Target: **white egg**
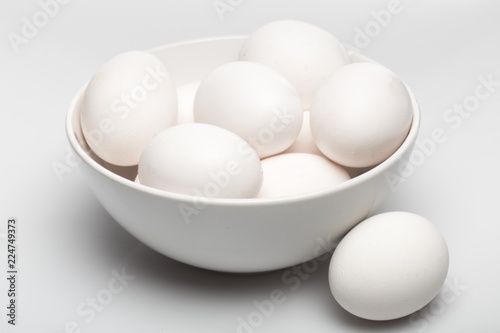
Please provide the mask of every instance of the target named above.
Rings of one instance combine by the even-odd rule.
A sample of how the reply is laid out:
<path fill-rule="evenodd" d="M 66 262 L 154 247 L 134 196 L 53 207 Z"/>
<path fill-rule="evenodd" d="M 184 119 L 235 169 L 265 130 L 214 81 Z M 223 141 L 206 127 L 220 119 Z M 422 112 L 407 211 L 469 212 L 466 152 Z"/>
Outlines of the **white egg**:
<path fill-rule="evenodd" d="M 193 109 L 194 97 L 199 86 L 200 82 L 191 83 L 177 87 L 178 103 L 178 111 L 177 124 L 192 123 L 194 122 Z"/>
<path fill-rule="evenodd" d="M 331 188 L 349 179 L 349 175 L 343 168 L 324 157 L 315 154 L 297 153 L 290 153 L 273 156 L 262 160 L 262 164 L 264 179 L 258 198 L 271 198 L 292 196 L 306 194 Z"/>
<path fill-rule="evenodd" d="M 178 125 L 170 128 L 157 135 L 145 149 L 140 159 L 138 173 L 141 184 L 163 190 L 205 198 L 247 198 L 254 197 L 259 191 L 262 184 L 262 170 L 261 163 L 255 151 L 242 139 L 235 134 L 222 128 L 207 124 L 199 124 L 193 123 Z"/>
<path fill-rule="evenodd" d="M 312 133 L 318 147 L 325 156 L 338 163 L 350 167 L 366 167 L 380 163 L 394 153 L 405 139 L 411 125 L 413 110 L 409 93 L 403 82 L 393 73 L 381 65 L 366 63 L 353 63 L 345 66 L 337 71 L 321 85 L 314 98 L 310 116 L 311 128 Z"/>
<path fill-rule="evenodd" d="M 310 127 L 310 112 L 304 112 L 303 118 L 303 122 L 301 130 L 298 136 L 292 145 L 286 150 L 282 153 L 306 153 L 319 155 L 324 156 L 317 146 L 312 135 Z"/>
<path fill-rule="evenodd" d="M 115 165 L 124 166 L 137 165 L 142 151 L 154 135 L 175 124 L 177 113 L 177 94 L 171 76 L 161 61 L 150 53 L 138 51 L 132 51 L 115 56 L 103 65 L 94 75 L 87 86 L 83 100 L 81 112 L 81 123 L 83 132 L 88 143 L 94 152 L 104 160 Z"/>
<path fill-rule="evenodd" d="M 313 25 L 297 21 L 286 20 L 269 23 L 261 27 L 252 33 L 242 47 L 239 58 L 241 60 L 258 62 L 278 70 L 282 74 L 291 82 L 300 94 L 304 110 L 310 110 L 312 97 L 321 82 L 339 68 L 350 61 L 346 51 L 336 38 L 326 31 Z"/>
<path fill-rule="evenodd" d="M 444 239 L 436 227 L 423 217 L 408 212 L 390 212 L 377 215 L 367 219 L 356 226 L 343 238 L 335 250 L 331 260 L 329 271 L 329 280 L 332 293 L 339 304 L 347 311 L 359 317 L 374 320 L 389 320 L 399 318 L 417 311 L 430 302 L 437 294 L 443 285 L 448 271 L 449 257 L 447 246 Z"/>
<path fill-rule="evenodd" d="M 225 128 L 235 133 L 247 141 L 257 151 L 258 155 L 262 158 L 280 153 L 293 144 L 301 129 L 303 113 L 301 108 L 299 95 L 292 85 L 279 73 L 261 64 L 249 62 L 233 62 L 222 65 L 209 74 L 201 83 L 196 94 L 194 102 L 194 118 L 196 122 L 212 124 Z"/>

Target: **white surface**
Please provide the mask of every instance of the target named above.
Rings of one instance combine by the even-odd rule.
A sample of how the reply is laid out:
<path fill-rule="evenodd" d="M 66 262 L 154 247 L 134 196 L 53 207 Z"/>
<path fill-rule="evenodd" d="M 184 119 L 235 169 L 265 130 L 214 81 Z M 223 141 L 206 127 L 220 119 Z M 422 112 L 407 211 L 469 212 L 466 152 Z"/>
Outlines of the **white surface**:
<path fill-rule="evenodd" d="M 1 148 L 4 158 L 1 164 L 0 233 L 4 235 L 7 216 L 19 217 L 19 326 L 8 327 L 1 312 L 0 332 L 64 332 L 74 321 L 82 332 L 186 332 L 237 332 L 240 318 L 263 319 L 253 332 L 469 332 L 499 332 L 498 310 L 500 306 L 499 227 L 497 214 L 500 159 L 498 150 L 500 113 L 500 87 L 479 88 L 490 75 L 495 82 L 500 81 L 499 4 L 495 1 L 401 1 L 386 25 L 365 38 L 359 37 L 358 30 L 375 26 L 373 12 L 387 9 L 390 1 L 367 1 L 359 2 L 319 0 L 307 1 L 242 1 L 220 19 L 211 1 L 127 1 L 119 2 L 103 1 L 73 1 L 66 5 L 15 54 L 6 36 L 10 32 L 20 33 L 23 17 L 30 17 L 41 9 L 36 0 L 2 3 L 0 11 L 0 63 L 2 102 L 0 117 Z M 105 60 L 123 51 L 142 49 L 194 38 L 234 34 L 247 34 L 266 22 L 286 18 L 304 20 L 328 30 L 342 42 L 351 44 L 396 72 L 411 88 L 420 102 L 423 120 L 420 135 L 421 143 L 444 136 L 446 140 L 426 146 L 428 155 L 421 155 L 415 168 L 379 211 L 404 210 L 420 214 L 434 222 L 446 238 L 450 253 L 450 269 L 443 293 L 433 304 L 412 317 L 377 323 L 355 318 L 340 308 L 329 292 L 327 273 L 328 260 L 308 266 L 310 272 L 287 269 L 259 275 L 229 275 L 205 271 L 177 263 L 141 246 L 109 217 L 91 194 L 70 157 L 64 131 L 64 119 L 69 103 L 75 92 Z M 93 318 L 86 303 L 92 298 L 107 295 L 108 284 L 116 280 L 111 270 L 122 268 L 133 277 Z M 451 115 L 448 110 L 472 101 L 475 92 L 484 97 L 474 111 Z M 0 303 L 6 302 L 6 284 L 3 277 L 0 284 Z M 5 240 L 0 234 L 1 265 L 5 263 Z M 266 307 L 266 317 L 258 317 L 255 302 Z"/>

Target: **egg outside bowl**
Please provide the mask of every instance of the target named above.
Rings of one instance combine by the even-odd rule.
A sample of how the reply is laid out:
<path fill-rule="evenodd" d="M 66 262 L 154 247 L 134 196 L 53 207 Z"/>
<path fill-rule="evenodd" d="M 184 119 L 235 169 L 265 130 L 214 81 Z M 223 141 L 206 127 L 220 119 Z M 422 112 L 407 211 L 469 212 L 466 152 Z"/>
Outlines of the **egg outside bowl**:
<path fill-rule="evenodd" d="M 85 180 L 97 199 L 115 220 L 140 241 L 162 254 L 184 263 L 202 268 L 224 272 L 247 273 L 274 270 L 302 263 L 332 250 L 341 237 L 378 207 L 394 188 L 401 170 L 405 170 L 419 130 L 420 116 L 418 105 L 410 91 L 414 112 L 411 128 L 405 140 L 398 150 L 385 161 L 356 177 L 335 187 L 314 193 L 284 198 L 266 199 L 207 199 L 167 192 L 140 185 L 109 170 L 102 161 L 90 151 L 81 133 L 79 115 L 84 86 L 74 97 L 67 116 L 66 129 L 70 145 L 80 160 L 79 168 Z M 149 51 L 162 60 L 170 71 L 178 87 L 199 82 L 212 70 L 223 64 L 237 59 L 240 48 L 246 37 L 228 37 L 190 41 L 157 48 Z M 351 57 L 353 62 L 365 61 L 372 62 L 367 58 L 352 52 Z"/>

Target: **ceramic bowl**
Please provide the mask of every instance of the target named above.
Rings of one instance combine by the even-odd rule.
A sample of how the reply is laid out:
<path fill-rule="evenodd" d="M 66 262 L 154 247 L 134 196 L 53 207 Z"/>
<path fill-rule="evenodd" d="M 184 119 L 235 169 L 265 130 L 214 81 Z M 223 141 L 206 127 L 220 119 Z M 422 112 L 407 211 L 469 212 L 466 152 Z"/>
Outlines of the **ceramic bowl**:
<path fill-rule="evenodd" d="M 405 141 L 395 153 L 382 163 L 368 170 L 350 170 L 356 177 L 335 187 L 313 193 L 291 197 L 271 199 L 205 199 L 157 190 L 134 182 L 137 167 L 122 168 L 108 165 L 93 154 L 86 143 L 80 130 L 79 115 L 84 86 L 74 97 L 67 116 L 66 127 L 69 144 L 80 161 L 79 167 L 85 180 L 97 199 L 115 220 L 140 241 L 166 256 L 187 264 L 218 271 L 243 273 L 258 272 L 278 269 L 298 264 L 320 256 L 332 250 L 337 242 L 353 227 L 371 214 L 393 190 L 407 163 L 419 130 L 420 116 L 418 106 L 412 94 L 414 109 L 412 125 Z M 167 65 L 180 91 L 188 87 L 193 91 L 198 83 L 211 71 L 222 64 L 236 60 L 245 37 L 225 37 L 184 42 L 149 50 Z M 350 55 L 354 62 L 371 60 L 355 53 Z M 182 94 L 192 99 L 192 92 Z"/>

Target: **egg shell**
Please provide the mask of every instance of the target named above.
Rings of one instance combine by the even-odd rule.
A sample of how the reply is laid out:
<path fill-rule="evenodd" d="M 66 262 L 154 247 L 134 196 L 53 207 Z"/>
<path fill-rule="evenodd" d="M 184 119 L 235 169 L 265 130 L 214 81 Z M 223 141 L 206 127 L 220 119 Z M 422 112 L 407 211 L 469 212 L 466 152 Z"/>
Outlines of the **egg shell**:
<path fill-rule="evenodd" d="M 319 155 L 324 156 L 317 146 L 312 135 L 310 127 L 310 112 L 304 112 L 303 119 L 303 124 L 298 136 L 292 145 L 286 150 L 282 153 L 306 153 Z"/>
<path fill-rule="evenodd" d="M 372 320 L 389 320 L 399 318 L 417 311 L 427 304 L 437 295 L 445 280 L 448 271 L 449 259 L 448 249 L 445 240 L 436 227 L 426 219 L 415 214 L 404 212 L 389 212 L 370 217 L 353 228 L 341 241 L 335 250 L 329 268 L 329 280 L 332 293 L 339 304 L 346 310 L 359 317 Z"/>
<path fill-rule="evenodd" d="M 145 149 L 140 160 L 138 174 L 141 184 L 163 190 L 205 198 L 247 198 L 254 197 L 259 191 L 262 184 L 262 170 L 261 163 L 256 153 L 245 141 L 235 134 L 222 128 L 207 124 L 192 123 L 177 125 L 168 129 L 157 135 Z"/>
<path fill-rule="evenodd" d="M 109 163 L 120 166 L 126 166 L 137 165 L 141 154 L 143 150 L 154 135 L 175 124 L 177 116 L 177 96 L 173 80 L 162 62 L 150 53 L 139 51 L 131 51 L 115 56 L 107 62 L 97 71 L 88 84 L 83 99 L 81 113 L 81 123 L 83 132 L 90 147 L 96 154 Z"/>
<path fill-rule="evenodd" d="M 392 72 L 381 65 L 369 63 L 355 63 L 344 66 L 337 71 L 321 85 L 314 98 L 310 116 L 311 130 L 317 146 L 325 156 L 336 162 L 345 166 L 358 168 L 372 166 L 385 160 L 397 150 L 406 137 L 411 124 L 413 112 L 410 95 L 404 83 Z"/>
<path fill-rule="evenodd" d="M 194 97 L 199 86 L 200 82 L 191 83 L 177 87 L 178 103 L 178 111 L 177 124 L 192 123 L 194 122 L 193 107 Z"/>
<path fill-rule="evenodd" d="M 194 118 L 196 122 L 211 124 L 225 128 L 235 133 L 247 141 L 257 152 L 261 159 L 282 152 L 292 145 L 300 131 L 303 119 L 303 114 L 299 95 L 292 85 L 279 73 L 261 64 L 241 61 L 224 64 L 213 71 L 201 82 L 194 100 Z"/>
<path fill-rule="evenodd" d="M 258 196 L 260 198 L 271 198 L 293 196 L 311 193 L 331 188 L 341 183 L 350 179 L 349 175 L 342 167 L 319 155 L 303 153 L 291 153 L 287 154 L 281 154 L 262 160 L 262 165 L 264 177 L 263 184 Z"/>
<path fill-rule="evenodd" d="M 259 28 L 251 34 L 242 47 L 240 52 L 239 59 L 261 63 L 275 69 L 285 76 L 294 86 L 300 94 L 304 110 L 310 109 L 313 94 L 323 80 L 335 72 L 338 68 L 349 63 L 349 57 L 345 49 L 332 34 L 316 26 L 302 22 L 290 20 L 285 20 L 269 23 Z"/>

